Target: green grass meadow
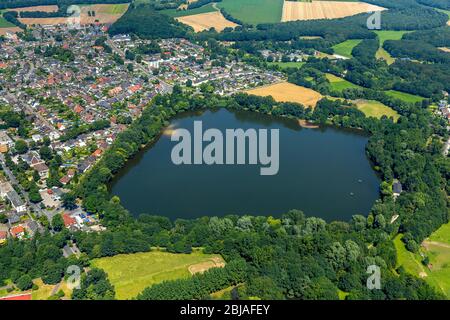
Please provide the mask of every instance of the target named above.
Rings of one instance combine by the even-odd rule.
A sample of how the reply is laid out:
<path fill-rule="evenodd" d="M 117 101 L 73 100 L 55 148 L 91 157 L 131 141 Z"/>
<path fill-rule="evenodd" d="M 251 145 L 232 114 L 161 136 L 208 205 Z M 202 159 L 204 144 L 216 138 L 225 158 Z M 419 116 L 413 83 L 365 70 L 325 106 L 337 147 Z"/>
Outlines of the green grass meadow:
<path fill-rule="evenodd" d="M 358 110 L 362 111 L 367 117 L 372 117 L 380 119 L 383 116 L 387 116 L 388 118 L 392 117 L 395 123 L 398 119 L 400 117 L 398 113 L 394 110 L 378 101 L 370 100 L 361 100 L 356 103 Z"/>
<path fill-rule="evenodd" d="M 283 0 L 224 0 L 221 2 L 217 3 L 217 7 L 225 9 L 227 13 L 245 23 L 256 25 L 256 24 L 267 23 L 276 23 L 281 21 L 283 4 Z"/>
<path fill-rule="evenodd" d="M 375 32 L 378 36 L 380 43 L 380 47 L 376 54 L 376 58 L 385 60 L 389 65 L 395 62 L 395 59 L 382 47 L 385 41 L 388 40 L 400 40 L 405 33 L 410 32 L 408 31 L 375 31 Z"/>
<path fill-rule="evenodd" d="M 351 58 L 352 56 L 352 52 L 353 48 L 359 44 L 362 40 L 354 39 L 350 40 L 347 40 L 332 47 L 335 53 L 335 54 L 346 57 Z"/>
<path fill-rule="evenodd" d="M 191 275 L 187 268 L 194 264 L 210 261 L 210 259 L 220 257 L 219 255 L 204 254 L 197 250 L 190 254 L 175 254 L 156 250 L 150 252 L 130 254 L 122 254 L 117 256 L 94 259 L 91 263 L 92 266 L 102 269 L 107 273 L 110 281 L 115 288 L 117 299 L 130 299 L 135 297 L 147 287 L 168 280 L 173 280 L 183 278 L 187 278 Z"/>
<path fill-rule="evenodd" d="M 341 92 L 346 89 L 352 89 L 350 88 L 356 89 L 361 87 L 346 80 L 342 78 L 336 76 L 332 74 L 327 73 L 326 76 L 330 84 L 332 90 Z"/>
<path fill-rule="evenodd" d="M 393 239 L 397 254 L 397 267 L 403 266 L 406 272 L 423 279 L 429 284 L 445 295 L 450 299 L 450 248 L 440 245 L 426 244 L 426 249 L 422 246 L 421 251 L 423 252 L 429 257 L 431 268 L 429 268 L 421 263 L 422 258 L 418 253 L 414 253 L 407 251 L 403 242 L 401 241 L 402 235 L 400 234 Z M 443 226 L 430 236 L 430 239 L 448 239 L 448 235 L 443 235 L 450 230 L 449 224 Z M 450 242 L 444 243 L 444 245 L 450 246 Z"/>
<path fill-rule="evenodd" d="M 0 28 L 16 27 L 15 26 L 15 25 L 4 19 L 2 15 L 2 11 L 0 9 Z"/>
<path fill-rule="evenodd" d="M 403 92 L 393 90 L 389 90 L 385 92 L 387 93 L 386 94 L 392 97 L 403 101 L 409 103 L 413 103 L 420 102 L 425 99 L 425 98 L 415 95 Z"/>

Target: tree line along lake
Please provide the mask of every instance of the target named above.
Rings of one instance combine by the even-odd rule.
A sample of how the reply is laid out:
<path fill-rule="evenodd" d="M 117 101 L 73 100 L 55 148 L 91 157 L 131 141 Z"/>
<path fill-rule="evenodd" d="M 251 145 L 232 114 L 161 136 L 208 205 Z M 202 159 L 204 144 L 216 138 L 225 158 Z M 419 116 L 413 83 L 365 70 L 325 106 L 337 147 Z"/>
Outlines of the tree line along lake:
<path fill-rule="evenodd" d="M 123 205 L 135 216 L 143 213 L 166 216 L 172 219 L 233 214 L 269 215 L 278 216 L 292 209 L 302 210 L 306 215 L 320 217 L 328 221 L 350 219 L 352 215 L 359 214 L 367 215 L 374 202 L 379 197 L 379 180 L 365 155 L 365 147 L 368 137 L 357 132 L 329 127 L 317 129 L 302 128 L 295 120 L 278 118 L 258 113 L 221 109 L 217 111 L 207 111 L 200 113 L 185 113 L 174 118 L 171 122 L 169 129 L 184 128 L 193 131 L 194 121 L 202 121 L 204 129 L 216 128 L 223 132 L 227 129 L 279 129 L 279 170 L 277 174 L 269 176 L 260 175 L 260 165 L 175 165 L 171 159 L 171 152 L 177 142 L 171 141 L 171 130 L 167 130 L 155 143 L 146 147 L 117 174 L 109 186 L 110 194 L 119 196 Z"/>

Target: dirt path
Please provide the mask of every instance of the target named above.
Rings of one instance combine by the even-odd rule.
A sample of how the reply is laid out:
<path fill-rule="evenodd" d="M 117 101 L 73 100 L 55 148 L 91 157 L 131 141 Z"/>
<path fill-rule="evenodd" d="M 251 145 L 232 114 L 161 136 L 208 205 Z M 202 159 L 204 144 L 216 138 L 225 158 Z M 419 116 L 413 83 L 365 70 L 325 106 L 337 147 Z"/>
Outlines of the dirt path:
<path fill-rule="evenodd" d="M 424 248 L 425 246 L 427 249 L 428 250 L 427 244 L 428 245 L 432 245 L 444 248 L 450 249 L 450 245 L 445 243 L 433 241 L 424 240 L 426 241 L 423 241 Z"/>

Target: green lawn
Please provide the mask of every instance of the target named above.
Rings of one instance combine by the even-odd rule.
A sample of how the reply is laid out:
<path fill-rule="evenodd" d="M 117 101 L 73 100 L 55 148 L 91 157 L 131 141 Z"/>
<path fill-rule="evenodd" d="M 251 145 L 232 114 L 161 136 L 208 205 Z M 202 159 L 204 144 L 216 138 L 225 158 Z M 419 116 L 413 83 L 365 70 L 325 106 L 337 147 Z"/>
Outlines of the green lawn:
<path fill-rule="evenodd" d="M 389 65 L 395 62 L 395 60 L 386 50 L 382 48 L 383 45 L 386 40 L 400 40 L 405 33 L 410 32 L 408 31 L 376 31 L 374 32 L 378 35 L 380 42 L 380 47 L 376 54 L 376 58 L 379 59 L 384 59 Z"/>
<path fill-rule="evenodd" d="M 429 284 L 434 287 L 439 291 L 450 297 L 450 266 L 448 262 L 450 261 L 450 249 L 429 245 L 429 250 L 424 252 L 429 256 L 431 264 L 433 265 L 432 270 L 429 269 L 421 263 L 421 256 L 407 251 L 404 244 L 401 240 L 403 235 L 399 234 L 393 239 L 397 254 L 397 267 L 402 266 L 404 267 L 405 271 L 417 277 L 421 277 Z"/>
<path fill-rule="evenodd" d="M 331 90 L 336 91 L 342 92 L 345 89 L 354 88 L 356 89 L 361 87 L 346 80 L 342 78 L 336 76 L 332 74 L 327 73 L 326 76 L 330 83 L 331 89 Z"/>
<path fill-rule="evenodd" d="M 429 238 L 430 241 L 435 241 L 445 243 L 450 245 L 450 223 L 449 223 L 442 225 L 439 229 L 432 234 Z"/>
<path fill-rule="evenodd" d="M 401 240 L 403 236 L 402 234 L 398 234 L 393 241 L 396 249 L 397 255 L 397 261 L 396 266 L 397 268 L 401 266 L 405 269 L 405 271 L 417 277 L 423 272 L 426 272 L 425 267 L 420 261 L 420 256 L 411 252 L 407 250 L 404 244 Z"/>
<path fill-rule="evenodd" d="M 372 100 L 361 100 L 356 102 L 357 108 L 363 112 L 367 117 L 374 117 L 379 119 L 383 116 L 387 116 L 388 118 L 392 117 L 395 123 L 399 119 L 399 115 L 396 111 L 380 102 Z"/>
<path fill-rule="evenodd" d="M 352 40 L 347 40 L 332 47 L 334 50 L 335 54 L 346 57 L 351 58 L 352 56 L 351 54 L 354 47 L 359 44 L 362 40 L 354 39 Z"/>
<path fill-rule="evenodd" d="M 395 62 L 395 58 L 392 57 L 384 48 L 380 47 L 376 53 L 376 58 L 378 59 L 382 59 L 386 61 L 388 65 L 390 65 Z"/>
<path fill-rule="evenodd" d="M 0 10 L 0 28 L 15 27 L 15 25 L 9 22 L 3 18 L 2 13 Z"/>
<path fill-rule="evenodd" d="M 171 17 L 179 17 L 192 15 L 217 11 L 213 6 L 211 3 L 201 7 L 189 10 L 185 10 L 169 9 L 161 10 L 160 12 L 165 14 Z"/>
<path fill-rule="evenodd" d="M 217 7 L 225 9 L 227 13 L 245 23 L 251 24 L 270 23 L 276 23 L 281 21 L 283 4 L 283 0 L 224 0 L 221 2 L 217 3 Z"/>
<path fill-rule="evenodd" d="M 93 260 L 90 265 L 103 269 L 107 273 L 109 279 L 115 288 L 117 299 L 130 299 L 135 297 L 147 287 L 164 281 L 190 277 L 190 273 L 188 267 L 195 264 L 211 261 L 212 258 L 222 259 L 219 255 L 214 255 L 204 254 L 197 250 L 190 254 L 175 254 L 159 251 L 131 254 L 124 254 L 111 257 L 107 257 Z"/>
<path fill-rule="evenodd" d="M 380 44 L 383 45 L 386 40 L 400 40 L 404 34 L 409 32 L 411 31 L 376 31 L 374 32 L 378 35 L 380 42 Z"/>
<path fill-rule="evenodd" d="M 450 248 L 446 248 L 438 245 L 431 244 L 427 244 L 427 248 L 426 253 L 430 260 L 431 265 L 432 265 L 431 269 L 428 273 L 428 277 L 425 278 L 426 281 L 432 285 L 438 288 L 450 299 Z"/>
<path fill-rule="evenodd" d="M 413 103 L 420 102 L 426 98 L 420 97 L 420 96 L 407 93 L 393 90 L 389 90 L 385 92 L 387 93 L 386 94 L 392 97 L 403 101 L 409 103 Z"/>
<path fill-rule="evenodd" d="M 271 66 L 275 65 L 278 66 L 283 69 L 290 68 L 300 68 L 306 63 L 304 62 L 269 62 L 271 63 L 267 63 Z"/>

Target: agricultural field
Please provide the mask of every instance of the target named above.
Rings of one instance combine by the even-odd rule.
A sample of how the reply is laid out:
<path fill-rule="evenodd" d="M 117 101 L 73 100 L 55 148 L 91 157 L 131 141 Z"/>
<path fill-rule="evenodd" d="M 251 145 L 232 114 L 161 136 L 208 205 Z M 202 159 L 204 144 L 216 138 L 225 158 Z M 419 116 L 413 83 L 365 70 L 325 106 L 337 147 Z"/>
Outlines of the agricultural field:
<path fill-rule="evenodd" d="M 307 107 L 315 107 L 317 103 L 322 97 L 322 95 L 314 90 L 286 82 L 282 82 L 274 84 L 265 86 L 245 91 L 246 93 L 255 95 L 260 96 L 272 96 L 276 101 L 281 102 L 292 102 L 299 103 Z"/>
<path fill-rule="evenodd" d="M 352 52 L 353 48 L 359 44 L 362 40 L 354 39 L 350 40 L 347 40 L 332 47 L 334 51 L 337 55 L 349 58 L 353 57 L 352 56 Z"/>
<path fill-rule="evenodd" d="M 80 5 L 81 11 L 80 15 L 81 19 L 80 23 L 83 25 L 86 24 L 91 24 L 97 22 L 106 24 L 110 24 L 116 21 L 127 11 L 129 4 L 95 4 L 93 5 Z M 29 25 L 38 24 L 45 25 L 49 25 L 64 24 L 68 23 L 69 19 L 65 17 L 57 17 L 53 18 L 20 18 L 19 20 L 23 23 Z M 89 16 L 88 12 L 95 12 L 95 16 Z"/>
<path fill-rule="evenodd" d="M 380 119 L 383 116 L 387 116 L 388 118 L 392 117 L 395 123 L 399 119 L 399 115 L 396 111 L 380 102 L 372 100 L 356 100 L 355 102 L 357 109 L 361 111 L 368 117 L 372 117 Z"/>
<path fill-rule="evenodd" d="M 403 92 L 393 90 L 389 90 L 385 92 L 387 93 L 386 94 L 392 97 L 403 101 L 409 103 L 415 103 L 420 102 L 425 99 L 425 98 L 415 95 Z"/>
<path fill-rule="evenodd" d="M 18 8 L 6 9 L 8 11 L 27 12 L 41 11 L 42 12 L 54 12 L 58 11 L 58 6 L 56 5 L 44 5 L 40 6 L 35 6 Z"/>
<path fill-rule="evenodd" d="M 228 14 L 237 19 L 245 23 L 256 25 L 262 23 L 276 23 L 281 21 L 283 5 L 283 0 L 224 0 L 221 2 L 217 3 L 217 7 L 225 9 Z"/>
<path fill-rule="evenodd" d="M 330 83 L 331 89 L 332 90 L 341 92 L 346 89 L 356 89 L 361 88 L 361 87 L 346 80 L 342 78 L 336 76 L 332 74 L 326 73 L 326 77 Z"/>
<path fill-rule="evenodd" d="M 308 20 L 323 19 L 332 19 L 341 18 L 366 12 L 381 11 L 386 9 L 378 6 L 362 2 L 346 1 L 315 1 L 309 2 L 285 1 L 283 6 L 282 21 Z"/>
<path fill-rule="evenodd" d="M 214 27 L 216 31 L 221 31 L 228 27 L 235 28 L 237 24 L 226 19 L 224 17 L 220 12 L 216 11 L 215 12 L 211 12 L 192 15 L 187 16 L 177 17 L 176 20 L 192 27 L 196 33 L 204 30 L 208 30 L 213 27 Z"/>
<path fill-rule="evenodd" d="M 130 299 L 135 297 L 147 287 L 168 280 L 172 280 L 182 278 L 188 278 L 191 274 L 204 271 L 212 267 L 224 267 L 224 262 L 221 256 L 201 253 L 199 250 L 195 250 L 192 254 L 175 254 L 159 251 L 154 251 L 142 253 L 117 255 L 113 257 L 107 257 L 93 260 L 91 264 L 92 266 L 103 269 L 108 275 L 109 280 L 115 288 L 117 299 Z"/>

